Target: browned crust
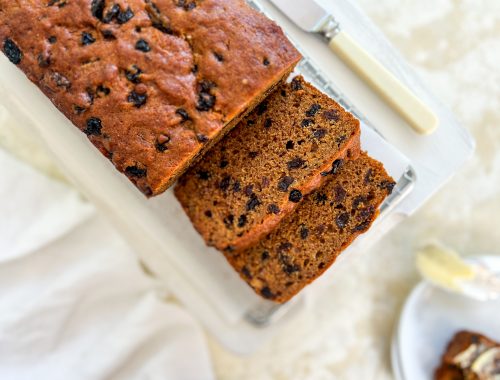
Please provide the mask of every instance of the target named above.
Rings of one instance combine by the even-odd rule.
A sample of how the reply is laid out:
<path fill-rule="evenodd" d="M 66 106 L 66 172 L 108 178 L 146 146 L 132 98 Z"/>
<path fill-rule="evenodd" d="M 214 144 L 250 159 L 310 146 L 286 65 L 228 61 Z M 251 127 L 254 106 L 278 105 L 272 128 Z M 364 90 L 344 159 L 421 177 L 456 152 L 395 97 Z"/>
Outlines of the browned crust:
<path fill-rule="evenodd" d="M 81 0 L 61 1 L 0 0 L 0 48 L 42 91 L 65 116 L 84 132 L 96 147 L 147 196 L 157 195 L 167 189 L 188 166 L 235 125 L 234 119 L 252 108 L 265 93 L 290 72 L 300 59 L 300 55 L 276 24 L 253 9 L 244 0 L 188 0 L 181 2 L 169 0 Z M 142 40 L 149 44 L 149 51 L 138 49 L 136 44 Z M 141 71 L 133 80 L 128 74 L 135 66 Z M 101 123 L 89 131 L 88 122 L 96 119 Z M 202 94 L 209 100 L 200 106 Z M 22 54 L 11 54 L 17 48 Z M 185 110 L 186 120 L 179 112 Z"/>

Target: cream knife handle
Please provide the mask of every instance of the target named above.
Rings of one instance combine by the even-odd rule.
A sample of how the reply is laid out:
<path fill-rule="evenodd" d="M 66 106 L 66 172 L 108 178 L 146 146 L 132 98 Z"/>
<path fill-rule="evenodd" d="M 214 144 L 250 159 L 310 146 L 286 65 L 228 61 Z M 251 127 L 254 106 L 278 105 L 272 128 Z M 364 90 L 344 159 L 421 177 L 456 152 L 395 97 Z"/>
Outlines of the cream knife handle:
<path fill-rule="evenodd" d="M 343 61 L 359 75 L 388 103 L 404 118 L 415 131 L 421 134 L 429 134 L 435 131 L 438 125 L 438 119 L 431 109 L 418 98 L 402 83 L 379 62 L 367 52 L 354 40 L 345 32 L 340 31 L 331 40 L 329 46 Z"/>

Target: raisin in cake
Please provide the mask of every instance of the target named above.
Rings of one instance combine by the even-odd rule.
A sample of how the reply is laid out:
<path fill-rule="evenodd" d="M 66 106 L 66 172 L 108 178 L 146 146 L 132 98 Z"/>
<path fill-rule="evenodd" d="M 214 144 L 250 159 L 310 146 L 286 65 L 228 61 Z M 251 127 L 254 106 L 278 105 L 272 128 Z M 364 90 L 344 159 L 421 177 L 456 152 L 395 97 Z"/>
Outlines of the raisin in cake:
<path fill-rule="evenodd" d="M 435 380 L 500 380 L 500 343 L 495 342 L 483 335 L 478 333 L 467 331 L 459 331 L 453 338 L 449 344 L 443 356 L 441 366 L 435 371 Z"/>
<path fill-rule="evenodd" d="M 0 0 L 0 47 L 11 62 L 17 65 L 90 140 L 122 172 L 148 196 L 165 191 L 186 168 L 235 124 L 240 116 L 260 101 L 272 87 L 290 72 L 301 57 L 277 25 L 250 7 L 242 0 L 4 0 Z"/>
<path fill-rule="evenodd" d="M 386 172 L 382 164 L 363 153 L 357 160 L 344 162 L 337 174 L 332 175 L 323 187 L 306 196 L 303 202 L 294 213 L 284 220 L 277 229 L 262 240 L 258 245 L 241 252 L 225 252 L 226 258 L 248 284 L 259 294 L 268 299 L 281 303 L 287 301 L 331 266 L 341 252 L 360 234 L 367 231 L 377 216 L 379 206 L 392 190 L 395 182 Z"/>
<path fill-rule="evenodd" d="M 360 130 L 358 121 L 335 102 L 306 82 L 300 76 L 289 83 L 283 84 L 262 103 L 216 146 L 209 152 L 204 160 L 189 170 L 180 180 L 175 190 L 177 197 L 196 228 L 208 244 L 222 250 L 238 251 L 254 245 L 277 226 L 282 219 L 293 211 L 304 196 L 320 186 L 336 170 L 343 160 L 356 157 L 359 153 Z"/>

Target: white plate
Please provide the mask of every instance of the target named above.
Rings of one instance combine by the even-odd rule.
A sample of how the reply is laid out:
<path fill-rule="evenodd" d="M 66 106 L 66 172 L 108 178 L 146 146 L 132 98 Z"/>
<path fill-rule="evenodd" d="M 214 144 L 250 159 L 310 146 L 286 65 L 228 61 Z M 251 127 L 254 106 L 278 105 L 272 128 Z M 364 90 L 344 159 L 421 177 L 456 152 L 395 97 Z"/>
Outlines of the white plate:
<path fill-rule="evenodd" d="M 399 380 L 418 380 L 433 379 L 434 371 L 440 363 L 440 359 L 449 341 L 456 332 L 462 329 L 472 330 L 490 337 L 495 340 L 500 340 L 500 300 L 485 302 L 480 302 L 441 290 L 426 282 L 422 282 L 411 293 L 404 306 L 393 342 L 391 353 L 395 378 Z M 500 274 L 500 256 L 482 256 L 475 259 Z"/>

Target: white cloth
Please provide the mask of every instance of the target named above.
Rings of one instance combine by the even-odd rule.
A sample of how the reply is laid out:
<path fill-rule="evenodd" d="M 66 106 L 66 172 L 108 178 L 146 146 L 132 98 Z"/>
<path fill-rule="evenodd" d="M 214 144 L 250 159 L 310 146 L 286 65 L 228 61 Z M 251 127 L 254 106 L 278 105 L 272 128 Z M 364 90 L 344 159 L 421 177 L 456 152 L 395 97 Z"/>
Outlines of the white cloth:
<path fill-rule="evenodd" d="M 83 220 L 89 217 L 93 211 L 92 207 L 83 201 L 75 191 L 71 191 L 64 184 L 49 179 L 4 151 L 0 149 L 0 163 L 2 170 L 0 178 L 0 262 L 18 258 L 48 244 L 58 237 L 70 231 Z"/>
<path fill-rule="evenodd" d="M 202 330 L 182 308 L 167 300 L 161 285 L 142 271 L 136 256 L 113 231 L 78 194 L 63 184 L 45 177 L 12 157 L 0 149 L 0 164 L 2 171 L 0 186 L 0 302 L 0 379 L 12 380 L 123 379 L 212 380 L 213 372 Z"/>

